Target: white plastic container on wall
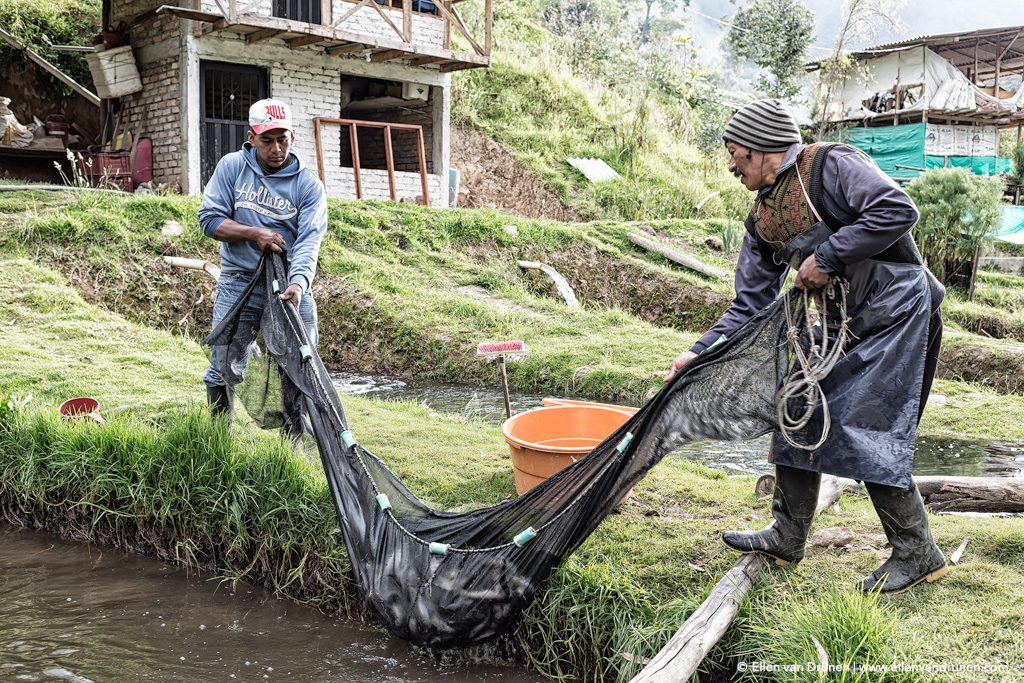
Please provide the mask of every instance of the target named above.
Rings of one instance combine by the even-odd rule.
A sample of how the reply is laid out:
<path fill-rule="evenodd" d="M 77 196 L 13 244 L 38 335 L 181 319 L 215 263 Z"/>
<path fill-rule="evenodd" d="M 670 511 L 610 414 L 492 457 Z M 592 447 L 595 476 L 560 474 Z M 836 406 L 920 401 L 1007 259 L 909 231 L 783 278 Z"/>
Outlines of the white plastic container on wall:
<path fill-rule="evenodd" d="M 105 99 L 115 98 L 141 91 L 143 88 L 131 46 L 128 45 L 86 54 L 88 65 L 99 97 Z"/>

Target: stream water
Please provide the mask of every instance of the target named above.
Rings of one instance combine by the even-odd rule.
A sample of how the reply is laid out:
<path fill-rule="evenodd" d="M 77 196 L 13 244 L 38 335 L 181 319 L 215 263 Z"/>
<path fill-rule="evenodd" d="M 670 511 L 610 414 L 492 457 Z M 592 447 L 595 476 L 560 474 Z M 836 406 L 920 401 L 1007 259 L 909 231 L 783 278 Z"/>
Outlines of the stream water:
<path fill-rule="evenodd" d="M 505 419 L 503 398 L 500 388 L 470 386 L 352 373 L 331 373 L 336 386 L 343 393 L 363 395 L 384 400 L 410 400 L 424 403 L 439 412 L 452 413 L 498 425 Z M 913 472 L 920 475 L 979 476 L 1024 477 L 1024 443 L 986 442 L 950 438 L 920 437 Z M 745 442 L 697 442 L 686 445 L 668 457 L 689 460 L 717 469 L 754 474 L 772 473 L 773 467 L 767 462 L 768 436 Z M 519 412 L 540 406 L 545 395 L 514 393 L 510 396 L 513 412 Z"/>
<path fill-rule="evenodd" d="M 64 681 L 74 683 L 103 683 L 140 680 L 164 682 L 298 681 L 312 683 L 439 683 L 443 681 L 483 681 L 499 683 L 526 683 L 540 680 L 512 664 L 472 662 L 461 653 L 421 651 L 379 630 L 351 621 L 324 617 L 310 608 L 276 598 L 264 590 L 240 584 L 234 593 L 228 584 L 147 558 L 99 546 L 68 542 L 54 535 L 0 525 L 0 681 Z"/>

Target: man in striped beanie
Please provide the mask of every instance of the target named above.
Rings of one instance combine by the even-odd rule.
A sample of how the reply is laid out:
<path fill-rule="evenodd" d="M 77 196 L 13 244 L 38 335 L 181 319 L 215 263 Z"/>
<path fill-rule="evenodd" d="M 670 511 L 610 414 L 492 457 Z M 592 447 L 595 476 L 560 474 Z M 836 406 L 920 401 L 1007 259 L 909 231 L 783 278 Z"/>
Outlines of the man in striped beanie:
<path fill-rule="evenodd" d="M 723 138 L 730 157 L 729 169 L 755 195 L 735 275 L 736 297 L 718 323 L 669 365 L 668 380 L 696 357 L 732 335 L 779 294 L 791 269 L 796 271 L 795 288 L 818 291 L 837 277 L 848 283 L 847 316 L 826 312 L 828 329 L 846 323 L 850 334 L 844 354 L 820 384 L 828 407 L 827 416 L 821 404 L 796 443 L 774 434 L 769 457 L 776 467 L 776 484 L 772 506 L 775 523 L 762 531 L 731 531 L 722 535 L 724 543 L 739 552 L 759 552 L 783 565 L 801 561 L 816 507 L 821 473 L 863 480 L 894 552 L 889 559 L 859 584 L 864 591 L 901 592 L 921 582 L 937 580 L 948 571 L 944 557 L 931 536 L 925 507 L 911 476 L 917 427 L 936 369 L 942 326 L 939 307 L 945 291 L 924 265 L 911 233 L 919 215 L 911 199 L 860 150 L 833 142 L 803 145 L 795 118 L 781 100 L 765 98 L 741 107 L 728 122 Z M 811 451 L 796 444 L 813 443 L 827 430 L 827 437 Z"/>
<path fill-rule="evenodd" d="M 789 148 L 803 141 L 795 118 L 782 101 L 777 99 L 766 99 L 753 102 L 739 110 L 728 121 L 723 138 L 728 148 L 732 146 L 729 169 L 749 189 L 755 191 L 771 184 Z M 735 154 L 739 150 L 743 153 Z"/>

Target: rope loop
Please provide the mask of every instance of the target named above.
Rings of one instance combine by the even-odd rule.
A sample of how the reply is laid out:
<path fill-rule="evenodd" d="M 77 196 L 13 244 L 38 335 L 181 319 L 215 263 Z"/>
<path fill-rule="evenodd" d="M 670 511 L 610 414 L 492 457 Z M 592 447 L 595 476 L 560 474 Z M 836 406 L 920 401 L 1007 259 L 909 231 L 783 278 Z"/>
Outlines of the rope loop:
<path fill-rule="evenodd" d="M 794 308 L 788 300 L 794 295 L 794 287 L 785 294 L 787 300 L 785 308 L 787 320 L 786 340 L 793 352 L 795 363 L 776 395 L 777 413 L 779 431 L 786 442 L 792 447 L 808 451 L 815 450 L 823 444 L 829 434 L 831 423 L 827 399 L 820 383 L 831 371 L 843 355 L 850 335 L 847 308 L 848 283 L 844 279 L 832 277 L 823 289 L 814 293 L 798 289 L 803 316 L 802 325 L 794 319 Z M 819 439 L 812 445 L 799 443 L 794 436 L 808 425 L 819 402 L 822 407 L 822 431 Z M 839 322 L 834 338 L 830 338 L 829 319 L 830 306 Z M 812 297 L 817 305 L 818 316 L 812 315 L 811 303 Z"/>

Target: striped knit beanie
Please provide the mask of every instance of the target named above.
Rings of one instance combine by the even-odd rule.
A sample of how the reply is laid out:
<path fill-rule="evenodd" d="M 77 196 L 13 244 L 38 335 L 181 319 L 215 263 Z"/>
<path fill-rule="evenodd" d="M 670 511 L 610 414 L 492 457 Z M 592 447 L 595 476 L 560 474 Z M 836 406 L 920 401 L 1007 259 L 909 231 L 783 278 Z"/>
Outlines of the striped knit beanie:
<path fill-rule="evenodd" d="M 778 99 L 763 99 L 749 103 L 734 113 L 728 122 L 723 137 L 724 142 L 731 141 L 751 149 L 766 152 L 785 152 L 791 144 L 803 142 L 795 118 L 783 102 Z"/>

